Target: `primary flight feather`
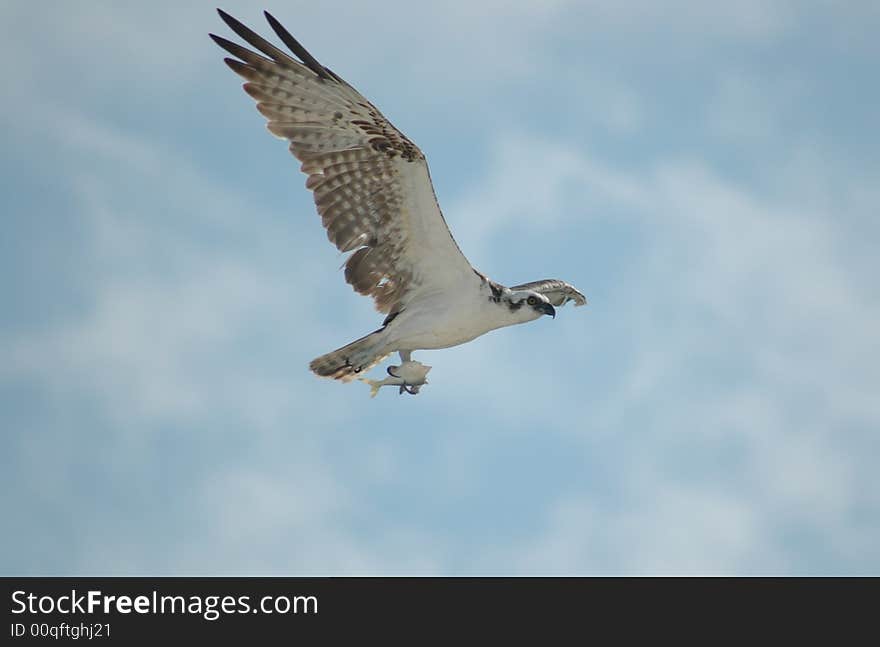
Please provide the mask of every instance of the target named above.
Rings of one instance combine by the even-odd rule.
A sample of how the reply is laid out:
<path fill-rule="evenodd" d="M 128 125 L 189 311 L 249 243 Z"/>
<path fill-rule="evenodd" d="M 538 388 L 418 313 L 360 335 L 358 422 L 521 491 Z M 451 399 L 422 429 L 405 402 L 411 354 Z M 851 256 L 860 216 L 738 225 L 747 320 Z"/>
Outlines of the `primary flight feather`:
<path fill-rule="evenodd" d="M 373 297 L 377 309 L 387 315 L 380 329 L 310 362 L 310 369 L 318 375 L 348 382 L 394 352 L 400 352 L 402 366 L 388 368 L 392 376 L 412 374 L 424 376 L 427 371 L 410 358 L 414 350 L 446 348 L 464 343 L 494 329 L 534 320 L 573 300 L 577 306 L 586 304 L 584 295 L 568 283 L 553 279 L 532 282 L 508 288 L 489 279 L 470 265 L 450 233 L 436 200 L 424 153 L 384 117 L 379 110 L 339 76 L 321 64 L 267 11 L 265 17 L 276 34 L 296 58 L 290 56 L 220 9 L 221 19 L 257 52 L 216 35 L 210 37 L 235 58 L 225 58 L 228 67 L 245 79 L 244 89 L 257 103 L 257 109 L 267 118 L 269 131 L 289 142 L 291 153 L 299 160 L 329 239 L 341 252 L 350 253 L 345 264 L 345 280 L 359 293 Z M 410 388 L 402 383 L 401 392 L 417 393 L 422 381 Z"/>

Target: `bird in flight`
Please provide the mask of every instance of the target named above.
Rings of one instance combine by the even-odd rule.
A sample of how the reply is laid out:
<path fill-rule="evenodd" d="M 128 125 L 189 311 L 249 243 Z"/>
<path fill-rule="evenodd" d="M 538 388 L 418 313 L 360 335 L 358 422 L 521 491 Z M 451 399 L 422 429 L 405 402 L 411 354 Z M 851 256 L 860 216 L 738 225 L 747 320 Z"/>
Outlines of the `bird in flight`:
<path fill-rule="evenodd" d="M 225 23 L 257 52 L 216 35 L 210 37 L 235 58 L 224 58 L 226 64 L 246 81 L 242 88 L 256 101 L 271 133 L 288 141 L 291 153 L 298 159 L 330 241 L 343 253 L 350 253 L 344 265 L 346 281 L 359 293 L 373 297 L 377 309 L 386 316 L 380 328 L 357 340 L 313 360 L 309 368 L 317 375 L 346 382 L 358 377 L 396 351 L 402 364 L 387 368 L 393 379 L 370 383 L 376 391 L 381 384 L 398 385 L 401 392 L 417 393 L 429 368 L 411 358 L 414 350 L 446 348 L 466 343 L 490 331 L 556 314 L 555 308 L 572 300 L 577 307 L 587 303 L 583 294 L 564 280 L 546 279 L 506 288 L 472 267 L 452 237 L 436 199 L 424 153 L 386 119 L 376 107 L 339 76 L 319 63 L 268 11 L 264 14 L 271 28 L 294 56 L 286 53 L 222 10 L 217 10 Z"/>

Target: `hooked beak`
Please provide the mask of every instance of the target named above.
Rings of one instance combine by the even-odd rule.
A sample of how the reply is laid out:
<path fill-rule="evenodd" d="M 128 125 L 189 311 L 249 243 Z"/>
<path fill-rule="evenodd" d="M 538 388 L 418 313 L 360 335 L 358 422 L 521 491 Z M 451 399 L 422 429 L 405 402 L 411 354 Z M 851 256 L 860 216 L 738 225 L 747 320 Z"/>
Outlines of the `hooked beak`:
<path fill-rule="evenodd" d="M 542 302 L 537 308 L 545 315 L 549 315 L 555 319 L 555 308 L 551 304 Z"/>

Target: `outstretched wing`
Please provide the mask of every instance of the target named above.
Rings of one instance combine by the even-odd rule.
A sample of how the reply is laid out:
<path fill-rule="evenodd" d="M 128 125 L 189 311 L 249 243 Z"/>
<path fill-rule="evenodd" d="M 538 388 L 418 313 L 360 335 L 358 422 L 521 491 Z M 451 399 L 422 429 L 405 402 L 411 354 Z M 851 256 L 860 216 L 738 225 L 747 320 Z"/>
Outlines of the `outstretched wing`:
<path fill-rule="evenodd" d="M 330 241 L 342 252 L 352 252 L 345 264 L 345 279 L 359 293 L 372 296 L 379 311 L 393 314 L 415 298 L 458 286 L 464 281 L 476 281 L 475 274 L 450 233 L 438 205 L 423 153 L 358 92 L 308 53 L 272 15 L 264 13 L 271 27 L 299 61 L 278 48 L 220 9 L 218 13 L 228 26 L 260 54 L 211 33 L 213 40 L 236 58 L 225 58 L 230 68 L 245 79 L 244 90 L 257 101 L 257 108 L 268 120 L 267 128 L 274 134 L 290 142 L 290 150 L 300 163 Z"/>
<path fill-rule="evenodd" d="M 581 306 L 587 303 L 585 296 L 573 286 L 563 281 L 556 279 L 545 279 L 516 286 L 509 288 L 513 291 L 526 290 L 535 291 L 547 297 L 552 305 L 558 307 L 563 305 L 570 301 L 574 301 L 575 306 Z"/>

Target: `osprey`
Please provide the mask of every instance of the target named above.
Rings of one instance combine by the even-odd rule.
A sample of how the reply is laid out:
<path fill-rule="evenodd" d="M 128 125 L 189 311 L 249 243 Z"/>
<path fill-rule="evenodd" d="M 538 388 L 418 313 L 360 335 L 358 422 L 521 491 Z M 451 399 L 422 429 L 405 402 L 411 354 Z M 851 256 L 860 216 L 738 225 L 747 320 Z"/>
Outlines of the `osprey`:
<path fill-rule="evenodd" d="M 299 60 L 281 50 L 220 9 L 222 21 L 260 54 L 212 33 L 210 38 L 236 58 L 224 58 L 227 65 L 247 81 L 242 88 L 257 102 L 257 108 L 268 120 L 268 131 L 289 142 L 290 151 L 299 161 L 330 241 L 343 253 L 351 253 L 344 265 L 346 281 L 359 293 L 373 297 L 377 309 L 387 315 L 378 330 L 310 362 L 310 369 L 318 375 L 348 382 L 396 351 L 403 364 L 387 370 L 401 390 L 416 394 L 429 368 L 411 359 L 414 350 L 447 348 L 464 343 L 495 329 L 536 320 L 546 314 L 555 318 L 555 308 L 573 300 L 577 307 L 587 303 L 583 293 L 562 280 L 547 279 L 505 288 L 472 267 L 455 242 L 439 208 L 424 154 L 352 86 L 319 62 L 268 12 L 263 13 L 275 33 Z M 418 375 L 421 381 L 410 387 L 401 376 Z"/>

